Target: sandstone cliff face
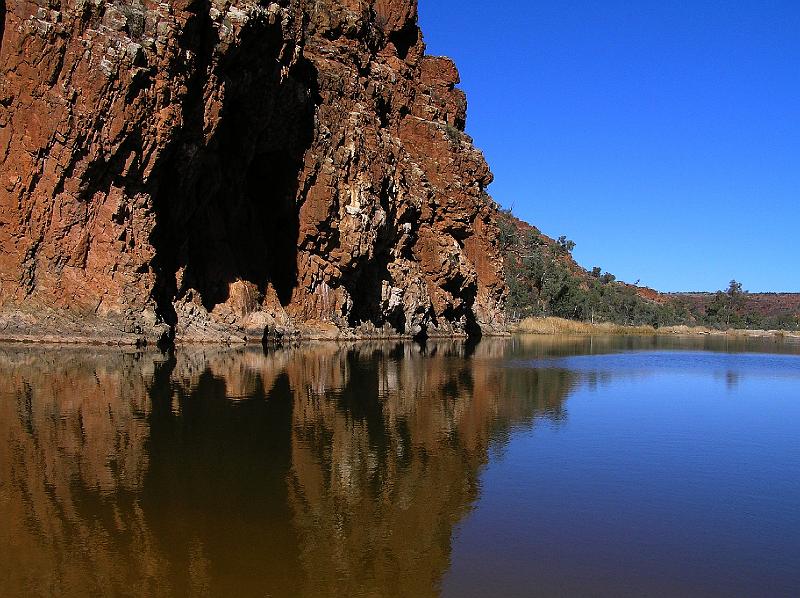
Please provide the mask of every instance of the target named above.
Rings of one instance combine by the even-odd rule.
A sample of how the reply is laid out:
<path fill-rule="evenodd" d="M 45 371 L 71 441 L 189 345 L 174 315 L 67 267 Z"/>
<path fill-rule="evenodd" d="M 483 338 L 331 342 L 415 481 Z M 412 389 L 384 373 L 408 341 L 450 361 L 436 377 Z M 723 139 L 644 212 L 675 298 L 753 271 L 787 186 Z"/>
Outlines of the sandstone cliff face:
<path fill-rule="evenodd" d="M 0 325 L 4 337 L 76 336 L 112 340 L 260 340 L 266 334 L 450 335 L 501 329 L 504 294 L 493 201 L 484 193 L 492 174 L 464 131 L 466 104 L 455 67 L 449 59 L 425 56 L 414 0 L 169 1 L 5 0 L 0 37 Z"/>

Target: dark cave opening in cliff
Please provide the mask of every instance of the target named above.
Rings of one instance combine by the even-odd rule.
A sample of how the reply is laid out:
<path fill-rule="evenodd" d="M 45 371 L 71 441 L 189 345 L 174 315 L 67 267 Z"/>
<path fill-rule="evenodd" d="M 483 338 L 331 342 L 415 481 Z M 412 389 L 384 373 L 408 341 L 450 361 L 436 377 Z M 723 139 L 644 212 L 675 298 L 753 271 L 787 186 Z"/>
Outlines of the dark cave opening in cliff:
<path fill-rule="evenodd" d="M 287 305 L 296 282 L 297 235 L 299 228 L 299 217 L 295 199 L 297 179 L 301 165 L 286 151 L 260 148 L 245 160 L 232 144 L 240 129 L 235 127 L 223 134 L 213 155 L 201 163 L 199 175 L 186 204 L 174 206 L 179 210 L 171 220 L 173 227 L 171 239 L 182 239 L 176 255 L 176 271 L 182 271 L 181 281 L 176 286 L 176 299 L 195 290 L 207 311 L 228 300 L 231 282 L 244 281 L 255 284 L 262 295 L 271 284 L 282 304 Z"/>
<path fill-rule="evenodd" d="M 185 299 L 199 299 L 208 312 L 229 299 L 231 285 L 239 280 L 257 286 L 261 300 L 271 285 L 282 305 L 287 305 L 297 282 L 297 237 L 299 229 L 299 208 L 295 197 L 305 152 L 313 140 L 316 80 L 314 68 L 301 59 L 285 77 L 279 57 L 283 41 L 280 28 L 264 24 L 242 33 L 241 42 L 214 65 L 211 51 L 206 52 L 190 85 L 183 107 L 184 126 L 156 170 L 153 199 L 157 225 L 151 239 L 157 254 L 152 263 L 157 279 L 153 295 L 163 320 L 172 326 L 178 322 L 173 302 Z M 224 99 L 210 135 L 205 102 L 209 84 L 214 84 L 207 73 L 213 73 L 218 85 L 224 85 Z M 187 46 L 205 48 L 213 45 L 213 36 L 201 26 L 186 40 Z"/>

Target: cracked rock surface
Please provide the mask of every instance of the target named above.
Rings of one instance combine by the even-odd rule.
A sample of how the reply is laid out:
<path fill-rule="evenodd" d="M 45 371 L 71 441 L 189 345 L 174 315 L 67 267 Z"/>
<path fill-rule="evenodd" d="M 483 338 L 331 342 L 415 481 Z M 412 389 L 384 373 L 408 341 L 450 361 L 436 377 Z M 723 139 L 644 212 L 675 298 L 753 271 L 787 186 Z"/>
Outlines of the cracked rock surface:
<path fill-rule="evenodd" d="M 497 207 L 485 191 L 493 175 L 464 130 L 467 106 L 455 65 L 447 58 L 426 56 L 413 0 L 165 1 L 5 0 L 0 10 L 0 337 L 37 340 L 236 342 L 278 336 L 310 337 L 459 335 L 502 330 L 505 293 L 495 219 Z"/>

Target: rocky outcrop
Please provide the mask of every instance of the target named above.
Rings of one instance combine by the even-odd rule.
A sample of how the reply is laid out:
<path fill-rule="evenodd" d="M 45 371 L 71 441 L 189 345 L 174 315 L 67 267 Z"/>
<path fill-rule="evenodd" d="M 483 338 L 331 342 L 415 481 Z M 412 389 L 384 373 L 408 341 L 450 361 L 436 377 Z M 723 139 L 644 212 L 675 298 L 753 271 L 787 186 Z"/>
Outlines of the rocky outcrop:
<path fill-rule="evenodd" d="M 455 335 L 502 329 L 504 288 L 495 221 L 496 206 L 485 191 L 492 174 L 464 130 L 466 102 L 450 59 L 426 56 L 413 0 L 167 1 L 6 0 L 0 45 L 0 336 L 15 338 L 70 337 L 129 342 L 177 339 L 187 341 L 260 339 L 269 334 L 324 336 Z"/>

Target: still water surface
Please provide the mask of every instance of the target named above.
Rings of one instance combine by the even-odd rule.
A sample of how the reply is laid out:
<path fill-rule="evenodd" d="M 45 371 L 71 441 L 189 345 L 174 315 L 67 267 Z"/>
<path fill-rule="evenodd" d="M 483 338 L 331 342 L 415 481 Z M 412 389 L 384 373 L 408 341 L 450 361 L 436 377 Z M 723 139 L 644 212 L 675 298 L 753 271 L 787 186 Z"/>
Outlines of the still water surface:
<path fill-rule="evenodd" d="M 800 596 L 800 345 L 759 341 L 727 342 L 723 339 L 518 337 L 466 345 L 462 343 L 321 345 L 270 351 L 184 348 L 171 355 L 91 349 L 0 348 L 0 595 L 7 596 L 624 596 Z"/>

